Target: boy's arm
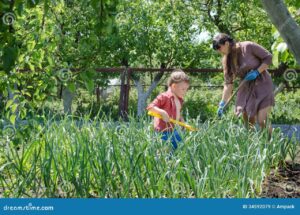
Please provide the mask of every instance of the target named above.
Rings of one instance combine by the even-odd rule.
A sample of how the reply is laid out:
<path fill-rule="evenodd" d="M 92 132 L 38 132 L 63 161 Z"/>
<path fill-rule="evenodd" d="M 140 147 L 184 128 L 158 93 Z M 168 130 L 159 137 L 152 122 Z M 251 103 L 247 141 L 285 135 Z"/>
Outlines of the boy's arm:
<path fill-rule="evenodd" d="M 185 122 L 181 114 L 180 116 L 180 120 L 181 122 Z"/>
<path fill-rule="evenodd" d="M 170 122 L 170 118 L 167 112 L 164 110 L 155 106 L 152 107 L 147 110 L 158 113 L 162 116 L 162 119 L 166 122 Z"/>
<path fill-rule="evenodd" d="M 163 109 L 160 107 L 164 107 L 165 102 L 166 100 L 162 94 L 160 95 L 158 95 L 154 101 L 150 103 L 146 109 L 149 111 L 152 111 L 157 113 L 161 115 L 163 120 L 166 122 L 169 122 L 170 120 L 170 118 L 167 112 Z"/>

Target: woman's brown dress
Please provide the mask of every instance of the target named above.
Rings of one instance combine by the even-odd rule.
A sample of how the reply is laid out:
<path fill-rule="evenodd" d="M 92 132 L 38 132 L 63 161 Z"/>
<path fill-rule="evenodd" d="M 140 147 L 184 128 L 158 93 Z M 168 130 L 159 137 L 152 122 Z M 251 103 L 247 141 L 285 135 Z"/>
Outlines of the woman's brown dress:
<path fill-rule="evenodd" d="M 264 71 L 263 73 L 258 76 L 255 80 L 247 82 L 240 88 L 237 94 L 236 107 L 241 106 L 247 113 L 250 118 L 256 116 L 258 111 L 269 106 L 274 106 L 274 102 L 273 85 L 271 77 L 268 71 Z M 269 52 L 261 46 L 253 42 L 247 41 L 237 43 L 239 51 L 237 53 L 237 64 L 235 73 L 231 75 L 224 71 L 225 80 L 225 84 L 229 84 L 233 83 L 234 77 L 238 77 L 242 80 L 244 79 L 247 73 L 251 70 L 256 69 L 263 63 L 270 65 L 272 62 L 272 56 L 270 52 Z M 224 61 L 223 66 L 224 68 Z"/>

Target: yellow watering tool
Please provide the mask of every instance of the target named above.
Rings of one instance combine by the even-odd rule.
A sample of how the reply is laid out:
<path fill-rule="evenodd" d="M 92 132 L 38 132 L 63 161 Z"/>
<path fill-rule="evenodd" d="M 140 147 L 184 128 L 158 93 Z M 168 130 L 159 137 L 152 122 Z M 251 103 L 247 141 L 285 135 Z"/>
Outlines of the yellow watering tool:
<path fill-rule="evenodd" d="M 193 127 L 182 122 L 177 120 L 175 120 L 171 118 L 170 117 L 170 121 L 171 123 L 179 125 L 189 130 L 190 131 L 196 131 L 199 129 L 193 128 Z M 158 113 L 150 111 L 148 111 L 148 115 L 153 116 L 151 117 L 156 117 L 162 119 L 162 116 Z"/>

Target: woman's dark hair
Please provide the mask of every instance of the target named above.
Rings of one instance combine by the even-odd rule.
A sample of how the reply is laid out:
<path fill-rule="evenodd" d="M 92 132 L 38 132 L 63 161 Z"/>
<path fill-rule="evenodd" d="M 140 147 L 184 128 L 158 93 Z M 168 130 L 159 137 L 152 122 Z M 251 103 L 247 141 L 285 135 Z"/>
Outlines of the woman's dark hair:
<path fill-rule="evenodd" d="M 229 54 L 226 56 L 224 56 L 224 60 L 226 63 L 224 70 L 228 73 L 229 77 L 230 76 L 236 72 L 237 60 L 237 53 L 238 51 L 235 45 L 236 43 L 234 39 L 229 35 L 224 33 L 219 33 L 221 34 L 216 35 L 213 40 L 213 49 L 218 50 L 220 47 L 220 45 L 224 45 L 227 41 L 229 42 L 230 46 Z"/>
<path fill-rule="evenodd" d="M 213 48 L 214 50 L 218 50 L 220 47 L 220 45 L 224 45 L 226 41 L 227 41 L 232 44 L 233 42 L 234 44 L 234 40 L 228 35 L 224 33 L 222 33 L 218 34 L 218 35 L 214 37 L 213 42 Z"/>

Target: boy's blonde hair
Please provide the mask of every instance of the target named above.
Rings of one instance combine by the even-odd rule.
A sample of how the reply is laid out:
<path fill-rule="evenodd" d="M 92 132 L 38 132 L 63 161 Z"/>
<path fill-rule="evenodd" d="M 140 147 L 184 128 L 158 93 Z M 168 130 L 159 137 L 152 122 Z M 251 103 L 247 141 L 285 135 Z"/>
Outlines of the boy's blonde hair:
<path fill-rule="evenodd" d="M 170 86 L 174 83 L 177 83 L 184 82 L 189 84 L 190 83 L 188 75 L 185 73 L 180 69 L 177 69 L 173 71 L 170 76 L 167 83 L 169 87 Z"/>

